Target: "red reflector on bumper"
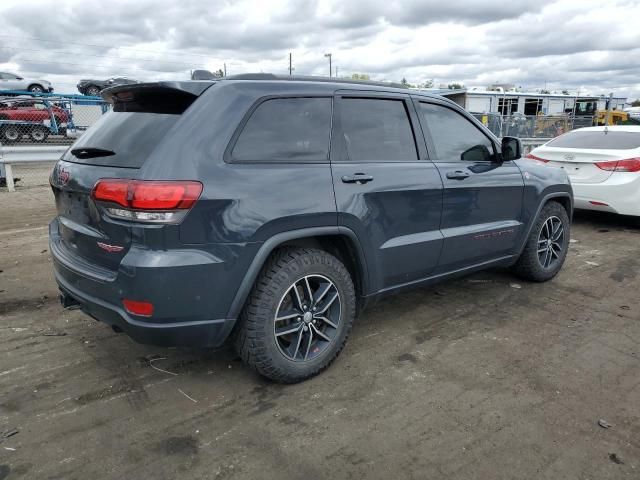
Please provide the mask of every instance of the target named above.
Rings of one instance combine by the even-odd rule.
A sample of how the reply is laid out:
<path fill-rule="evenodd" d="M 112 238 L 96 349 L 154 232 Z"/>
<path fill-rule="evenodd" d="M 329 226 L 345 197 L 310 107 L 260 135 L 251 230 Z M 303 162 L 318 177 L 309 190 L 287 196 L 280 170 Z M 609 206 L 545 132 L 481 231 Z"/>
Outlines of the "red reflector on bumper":
<path fill-rule="evenodd" d="M 610 206 L 607 204 L 602 202 L 594 201 L 589 201 L 590 204 L 597 206 Z"/>
<path fill-rule="evenodd" d="M 153 313 L 154 309 L 153 304 L 149 302 L 129 300 L 130 299 L 123 299 L 123 304 L 127 312 L 134 315 L 150 317 Z"/>

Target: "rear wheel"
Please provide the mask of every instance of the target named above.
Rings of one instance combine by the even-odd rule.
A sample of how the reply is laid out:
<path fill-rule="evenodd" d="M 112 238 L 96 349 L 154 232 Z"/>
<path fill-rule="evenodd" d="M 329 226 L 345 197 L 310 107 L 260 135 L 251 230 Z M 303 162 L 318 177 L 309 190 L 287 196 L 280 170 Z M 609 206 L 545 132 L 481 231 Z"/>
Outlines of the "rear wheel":
<path fill-rule="evenodd" d="M 242 359 L 261 374 L 273 380 L 285 383 L 295 383 L 316 375 L 328 366 L 341 351 L 349 334 L 355 314 L 355 293 L 352 280 L 345 266 L 335 257 L 321 250 L 304 248 L 286 248 L 277 251 L 270 259 L 258 279 L 243 312 L 236 336 L 236 347 Z"/>
<path fill-rule="evenodd" d="M 570 236 L 570 223 L 568 215 L 563 206 L 555 201 L 551 201 L 544 206 L 534 224 L 522 254 L 513 268 L 516 274 L 528 280 L 539 282 L 547 281 L 555 277 L 562 267 L 567 254 Z"/>
<path fill-rule="evenodd" d="M 40 143 L 46 141 L 49 135 L 49 131 L 46 127 L 42 126 L 32 128 L 29 134 L 30 138 L 35 142 Z"/>
<path fill-rule="evenodd" d="M 0 131 L 0 140 L 4 143 L 13 143 L 17 142 L 21 139 L 22 135 L 20 130 L 18 126 L 14 125 L 5 125 Z"/>

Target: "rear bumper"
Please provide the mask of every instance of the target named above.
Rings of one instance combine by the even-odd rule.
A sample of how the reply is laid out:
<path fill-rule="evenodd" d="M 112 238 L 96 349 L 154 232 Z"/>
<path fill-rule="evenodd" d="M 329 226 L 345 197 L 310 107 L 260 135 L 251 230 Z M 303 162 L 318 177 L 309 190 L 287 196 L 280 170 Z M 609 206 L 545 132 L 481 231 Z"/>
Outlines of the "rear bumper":
<path fill-rule="evenodd" d="M 223 344 L 233 328 L 236 320 L 232 319 L 209 320 L 190 322 L 157 323 L 137 321 L 130 316 L 121 308 L 110 304 L 98 298 L 89 296 L 74 288 L 64 281 L 60 274 L 56 270 L 55 277 L 62 295 L 70 298 L 85 313 L 96 320 L 105 323 L 122 331 L 139 343 L 162 346 L 175 346 L 197 348 L 217 347 Z"/>
<path fill-rule="evenodd" d="M 640 216 L 640 175 L 637 173 L 614 172 L 606 181 L 594 184 L 588 184 L 572 183 L 574 194 L 574 204 L 575 208 L 611 212 L 626 215 Z M 595 205 L 591 202 L 602 203 L 606 205 Z"/>
<path fill-rule="evenodd" d="M 120 263 L 118 270 L 111 270 L 90 263 L 61 243 L 58 220 L 54 219 L 50 224 L 49 243 L 56 281 L 62 293 L 75 301 L 83 311 L 95 319 L 116 327 L 141 343 L 168 346 L 201 347 L 217 347 L 223 344 L 233 328 L 236 319 L 228 317 L 229 307 L 239 283 L 230 270 L 235 264 L 232 259 L 237 256 L 237 251 L 228 245 L 215 249 L 216 256 L 210 251 L 192 249 L 159 251 L 132 247 Z M 152 318 L 133 315 L 124 310 L 123 298 L 154 303 L 154 312 Z"/>

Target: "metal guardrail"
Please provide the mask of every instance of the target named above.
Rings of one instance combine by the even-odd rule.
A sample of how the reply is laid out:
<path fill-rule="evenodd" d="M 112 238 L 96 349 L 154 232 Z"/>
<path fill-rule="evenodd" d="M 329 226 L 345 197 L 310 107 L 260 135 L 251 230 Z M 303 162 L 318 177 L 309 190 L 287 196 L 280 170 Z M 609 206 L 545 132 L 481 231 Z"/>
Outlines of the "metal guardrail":
<path fill-rule="evenodd" d="M 50 145 L 44 146 L 8 146 L 0 145 L 0 164 L 4 169 L 4 173 L 8 190 L 11 192 L 15 191 L 15 185 L 12 165 L 19 164 L 45 162 L 54 162 L 58 160 L 69 146 Z"/>

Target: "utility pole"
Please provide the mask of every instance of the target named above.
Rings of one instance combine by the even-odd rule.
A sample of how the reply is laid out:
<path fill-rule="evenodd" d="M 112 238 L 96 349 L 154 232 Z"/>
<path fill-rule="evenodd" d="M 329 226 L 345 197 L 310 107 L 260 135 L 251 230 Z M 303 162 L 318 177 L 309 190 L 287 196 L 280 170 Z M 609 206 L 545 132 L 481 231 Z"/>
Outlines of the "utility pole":
<path fill-rule="evenodd" d="M 224 74 L 225 78 L 227 76 L 227 72 L 226 63 L 223 64 L 224 70 Z"/>
<path fill-rule="evenodd" d="M 324 56 L 329 59 L 329 77 L 332 77 L 332 53 L 325 53 Z"/>
<path fill-rule="evenodd" d="M 290 51 L 289 56 L 289 74 L 291 77 L 292 73 L 292 69 L 293 71 L 292 64 L 292 54 Z"/>
<path fill-rule="evenodd" d="M 335 77 L 337 78 L 339 76 L 338 73 L 338 66 L 336 66 L 335 69 Z"/>

